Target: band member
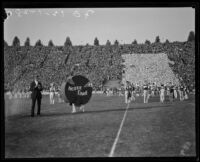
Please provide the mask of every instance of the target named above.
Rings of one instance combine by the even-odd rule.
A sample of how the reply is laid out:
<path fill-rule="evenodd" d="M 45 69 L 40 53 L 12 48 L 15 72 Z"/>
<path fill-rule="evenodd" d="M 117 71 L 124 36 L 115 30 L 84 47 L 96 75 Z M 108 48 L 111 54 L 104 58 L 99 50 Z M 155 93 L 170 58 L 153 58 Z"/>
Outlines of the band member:
<path fill-rule="evenodd" d="M 174 94 L 174 97 L 176 100 L 178 96 L 177 91 L 177 86 L 174 86 L 173 90 Z"/>
<path fill-rule="evenodd" d="M 130 103 L 132 99 L 132 89 L 131 85 L 129 85 L 126 87 L 127 91 L 127 103 Z"/>
<path fill-rule="evenodd" d="M 70 74 L 67 78 L 67 82 L 72 85 L 74 85 L 75 84 L 72 79 L 73 75 L 74 77 L 74 72 L 71 70 Z M 69 103 L 70 105 L 71 107 L 72 105 L 72 113 L 75 113 L 76 111 L 75 103 L 76 101 L 75 102 L 76 98 L 74 98 L 74 103 L 73 101 Z"/>
<path fill-rule="evenodd" d="M 103 94 L 108 94 L 106 93 L 107 89 L 105 87 L 103 90 Z"/>
<path fill-rule="evenodd" d="M 107 96 L 111 96 L 111 89 L 107 88 L 106 92 L 107 94 Z"/>
<path fill-rule="evenodd" d="M 155 92 L 154 90 L 155 96 L 157 96 L 159 95 L 159 90 L 157 85 L 155 85 Z"/>
<path fill-rule="evenodd" d="M 133 84 L 132 83 L 131 92 L 131 100 L 134 100 L 135 102 L 134 92 L 135 94 L 135 88 Z"/>
<path fill-rule="evenodd" d="M 174 96 L 174 86 L 172 85 L 168 88 L 170 88 L 169 93 L 170 91 L 169 96 L 170 103 L 171 102 L 173 102 Z"/>
<path fill-rule="evenodd" d="M 131 96 L 129 88 L 129 82 L 127 80 L 124 88 L 125 92 L 125 103 L 129 103 L 129 99 Z"/>
<path fill-rule="evenodd" d="M 118 95 L 121 96 L 123 96 L 122 89 L 121 87 L 118 91 Z"/>
<path fill-rule="evenodd" d="M 69 103 L 70 105 L 71 107 L 72 105 L 72 113 L 76 113 L 76 106 L 76 105 L 80 105 L 78 106 L 77 107 L 79 107 L 79 110 L 83 112 L 86 111 L 84 109 L 84 105 L 80 103 L 83 102 L 80 100 L 82 99 L 75 96 L 74 97 L 73 101 Z M 74 71 L 77 70 L 73 68 L 73 70 L 71 70 L 71 72 L 69 76 L 67 78 L 67 82 L 72 85 L 76 85 L 75 84 L 72 78 L 74 75 Z"/>
<path fill-rule="evenodd" d="M 179 91 L 180 101 L 183 101 L 184 99 L 183 92 L 184 88 L 183 85 L 180 85 L 179 87 Z"/>
<path fill-rule="evenodd" d="M 128 92 L 126 88 L 124 89 L 125 91 L 124 90 L 125 98 L 125 103 L 128 103 L 128 99 L 127 101 L 128 96 Z"/>
<path fill-rule="evenodd" d="M 189 91 L 187 87 L 188 86 L 184 86 L 184 99 L 188 99 L 188 95 Z"/>
<path fill-rule="evenodd" d="M 22 98 L 22 90 L 18 89 L 18 93 L 17 91 L 18 95 L 19 96 L 17 97 Z"/>
<path fill-rule="evenodd" d="M 148 94 L 149 96 L 148 92 L 149 94 L 148 89 L 148 84 L 147 83 L 143 85 L 143 93 L 144 99 L 144 103 L 148 103 Z"/>
<path fill-rule="evenodd" d="M 12 99 L 12 92 L 10 91 L 9 90 L 7 94 L 9 99 Z"/>
<path fill-rule="evenodd" d="M 56 91 L 54 83 L 51 83 L 50 86 L 50 104 L 54 104 L 55 100 L 55 91 Z"/>
<path fill-rule="evenodd" d="M 65 101 L 62 99 L 61 92 L 61 88 L 59 86 L 58 91 L 58 102 L 61 103 Z"/>
<path fill-rule="evenodd" d="M 15 89 L 14 88 L 13 94 L 14 98 L 18 98 L 17 90 Z"/>
<path fill-rule="evenodd" d="M 43 90 L 41 82 L 37 81 L 39 80 L 39 76 L 37 75 L 34 80 L 31 84 L 30 87 L 30 91 L 32 92 L 31 95 L 32 102 L 31 113 L 31 117 L 34 117 L 34 110 L 36 101 L 37 99 L 37 104 L 38 108 L 37 111 L 37 115 L 40 115 L 40 111 L 41 105 L 42 96 L 41 91 Z"/>
<path fill-rule="evenodd" d="M 163 84 L 162 83 L 160 90 L 160 102 L 163 103 L 165 99 L 165 88 Z"/>
<path fill-rule="evenodd" d="M 137 83 L 136 88 L 136 96 L 139 97 L 140 95 L 140 87 Z"/>
<path fill-rule="evenodd" d="M 80 112 L 81 111 L 84 112 L 85 111 L 84 108 L 86 106 L 82 105 L 79 107 Z"/>
<path fill-rule="evenodd" d="M 150 83 L 148 85 L 148 91 L 147 102 L 147 104 L 150 97 L 151 97 L 152 91 Z"/>
<path fill-rule="evenodd" d="M 154 96 L 155 95 L 155 91 L 154 87 L 155 89 L 154 83 L 150 86 L 151 92 L 151 96 Z"/>
<path fill-rule="evenodd" d="M 170 87 L 168 83 L 167 82 L 166 89 L 166 95 L 169 96 L 170 94 Z"/>

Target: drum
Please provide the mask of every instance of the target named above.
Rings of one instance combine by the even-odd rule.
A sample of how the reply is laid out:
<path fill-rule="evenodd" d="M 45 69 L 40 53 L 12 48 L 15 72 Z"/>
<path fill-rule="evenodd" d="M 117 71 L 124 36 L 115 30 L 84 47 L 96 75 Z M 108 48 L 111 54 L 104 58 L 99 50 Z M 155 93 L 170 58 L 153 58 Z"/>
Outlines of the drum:
<path fill-rule="evenodd" d="M 67 81 L 62 83 L 61 88 L 61 95 L 65 102 L 68 103 L 73 103 L 77 106 L 84 105 L 89 102 L 90 98 L 91 100 L 92 92 L 92 87 L 89 80 L 85 77 L 81 75 L 76 75 L 78 76 L 74 76 L 70 79 L 72 79 L 72 81 L 68 80 Z"/>
<path fill-rule="evenodd" d="M 69 101 L 66 96 L 65 91 L 66 83 L 68 82 L 63 82 L 61 86 L 61 92 L 60 97 L 67 103 L 69 103 Z"/>

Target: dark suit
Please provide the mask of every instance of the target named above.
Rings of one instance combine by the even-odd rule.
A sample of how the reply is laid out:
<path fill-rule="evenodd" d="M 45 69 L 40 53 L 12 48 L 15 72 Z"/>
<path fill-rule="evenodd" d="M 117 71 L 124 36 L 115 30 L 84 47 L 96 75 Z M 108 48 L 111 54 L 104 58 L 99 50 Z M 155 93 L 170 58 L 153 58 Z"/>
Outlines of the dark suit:
<path fill-rule="evenodd" d="M 42 89 L 42 85 L 41 82 L 38 82 L 37 88 L 36 85 L 35 81 L 33 81 L 30 86 L 30 91 L 32 92 L 31 95 L 32 103 L 31 112 L 31 116 L 34 116 L 34 111 L 36 100 L 37 100 L 38 109 L 37 114 L 40 115 L 40 111 L 41 103 L 42 96 L 41 92 L 43 88 Z"/>

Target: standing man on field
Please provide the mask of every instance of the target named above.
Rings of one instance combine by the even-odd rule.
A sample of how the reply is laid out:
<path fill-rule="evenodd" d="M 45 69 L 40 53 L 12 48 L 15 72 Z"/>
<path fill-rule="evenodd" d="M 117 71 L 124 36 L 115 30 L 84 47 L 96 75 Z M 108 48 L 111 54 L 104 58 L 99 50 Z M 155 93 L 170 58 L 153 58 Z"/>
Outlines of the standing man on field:
<path fill-rule="evenodd" d="M 34 81 L 31 83 L 30 88 L 31 93 L 32 91 L 31 96 L 32 102 L 31 113 L 31 117 L 34 117 L 34 112 L 36 100 L 37 100 L 37 107 L 38 107 L 37 111 L 37 115 L 40 115 L 40 111 L 41 105 L 42 96 L 41 91 L 43 90 L 41 82 L 39 82 L 39 77 L 40 76 L 36 75 Z"/>

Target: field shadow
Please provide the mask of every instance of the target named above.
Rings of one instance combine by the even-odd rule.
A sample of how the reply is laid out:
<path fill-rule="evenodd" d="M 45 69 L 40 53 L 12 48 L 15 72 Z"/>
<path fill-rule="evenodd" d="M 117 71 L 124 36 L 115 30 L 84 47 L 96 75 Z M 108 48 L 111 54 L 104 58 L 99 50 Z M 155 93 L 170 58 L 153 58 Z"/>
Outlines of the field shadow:
<path fill-rule="evenodd" d="M 42 111 L 41 109 L 41 115 L 39 116 L 36 115 L 34 118 L 46 117 L 61 116 L 67 116 L 85 114 L 92 114 L 110 112 L 117 112 L 124 111 L 126 106 L 125 103 L 123 108 L 123 106 L 119 108 L 119 106 L 114 108 L 114 105 L 112 109 L 105 109 L 107 108 L 100 110 L 102 109 L 94 110 L 85 108 L 86 111 L 84 112 L 78 112 L 73 114 L 66 109 L 66 112 L 63 108 L 61 111 L 57 110 L 52 112 L 53 111 Z M 137 101 L 141 101 L 140 102 L 136 102 L 137 100 L 133 102 L 130 104 L 129 111 L 138 110 L 151 109 L 162 108 L 167 107 L 174 106 L 174 104 L 178 103 L 181 101 L 176 101 L 172 104 L 166 101 L 166 103 L 161 104 L 160 102 L 159 105 L 155 105 L 154 107 L 154 103 L 157 102 L 158 104 L 158 102 L 155 97 L 155 100 L 151 100 L 149 104 L 151 105 L 146 105 L 143 103 L 142 102 L 143 101 L 141 97 L 141 99 Z M 9 116 L 5 116 L 5 120 L 10 119 L 15 119 L 19 118 L 20 119 L 31 118 L 29 112 L 24 112 L 22 113 Z M 187 103 L 193 101 L 195 96 L 193 95 L 194 96 L 189 96 L 191 97 L 187 100 Z M 110 102 L 110 98 L 106 98 L 107 99 L 106 102 Z M 102 100 L 98 101 L 100 102 L 101 101 L 102 103 Z M 94 101 L 97 102 L 97 100 Z M 153 105 L 150 104 L 152 103 Z M 103 99 L 105 100 L 105 98 Z"/>
<path fill-rule="evenodd" d="M 41 115 L 37 116 L 36 114 L 33 118 L 50 117 L 57 116 L 72 116 L 88 114 L 94 114 L 108 112 L 116 112 L 125 111 L 125 108 L 119 108 L 117 109 L 109 109 L 99 110 L 91 111 L 87 111 L 87 110 L 86 108 L 85 112 L 78 112 L 74 113 L 66 112 L 61 112 L 45 113 L 41 113 Z M 172 105 L 161 105 L 163 106 L 157 105 L 159 106 L 149 106 L 141 107 L 143 106 L 139 107 L 131 107 L 127 110 L 130 111 L 136 110 L 153 109 L 166 107 L 170 107 Z M 31 115 L 24 114 L 22 115 L 18 115 L 10 117 L 9 118 L 9 119 L 24 118 L 32 118 L 32 117 L 29 116 Z"/>

